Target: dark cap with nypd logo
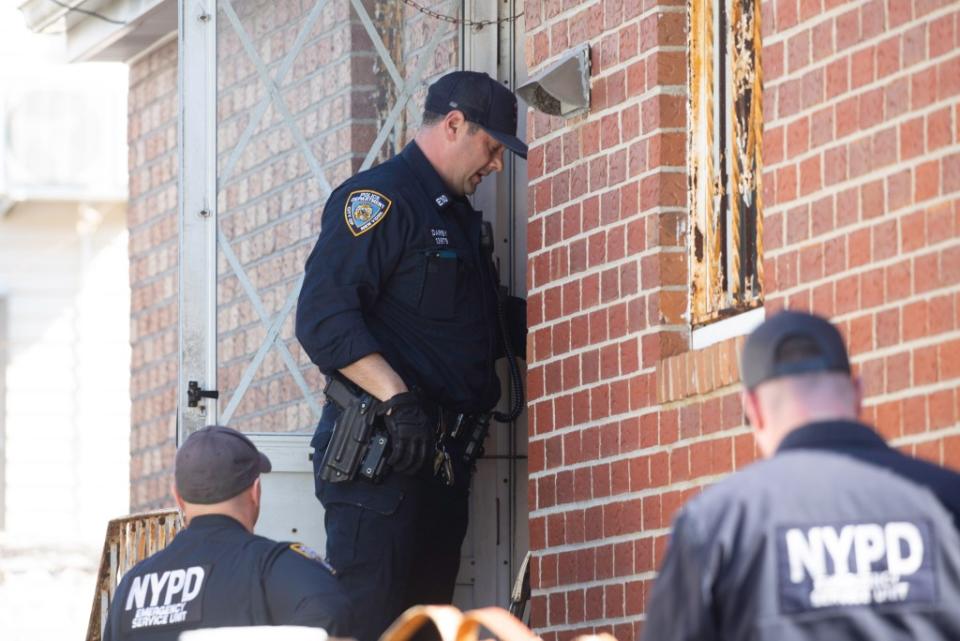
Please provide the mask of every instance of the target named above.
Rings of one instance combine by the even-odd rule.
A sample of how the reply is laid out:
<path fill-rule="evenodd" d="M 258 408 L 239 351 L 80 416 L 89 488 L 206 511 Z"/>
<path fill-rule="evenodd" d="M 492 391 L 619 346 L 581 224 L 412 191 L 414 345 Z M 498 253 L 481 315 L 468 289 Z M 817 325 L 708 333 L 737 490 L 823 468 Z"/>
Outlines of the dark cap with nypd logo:
<path fill-rule="evenodd" d="M 799 311 L 782 311 L 771 317 L 754 330 L 746 340 L 741 356 L 741 366 L 742 382 L 747 389 L 753 389 L 764 382 L 783 377 L 818 372 L 839 372 L 849 374 L 851 370 L 846 349 L 840 333 L 830 322 L 819 316 Z"/>
<path fill-rule="evenodd" d="M 271 472 L 271 462 L 246 436 L 231 428 L 217 425 L 209 425 L 195 432 L 186 439 L 177 452 L 175 462 L 175 482 L 177 491 L 185 502 L 196 504 L 216 504 L 236 496 L 252 485 L 261 473 Z"/>
<path fill-rule="evenodd" d="M 460 110 L 467 120 L 478 125 L 507 148 L 523 158 L 527 157 L 528 146 L 517 137 L 517 98 L 511 91 L 485 73 L 469 71 L 456 71 L 443 76 L 429 87 L 425 106 L 426 110 L 437 114 L 444 115 L 453 110 Z"/>

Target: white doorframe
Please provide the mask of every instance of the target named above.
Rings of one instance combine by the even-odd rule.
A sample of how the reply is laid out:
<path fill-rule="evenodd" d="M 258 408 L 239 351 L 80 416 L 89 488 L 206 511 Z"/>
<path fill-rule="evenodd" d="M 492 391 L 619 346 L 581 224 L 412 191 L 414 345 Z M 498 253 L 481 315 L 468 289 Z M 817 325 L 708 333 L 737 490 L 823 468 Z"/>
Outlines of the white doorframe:
<path fill-rule="evenodd" d="M 216 0 L 179 0 L 178 59 L 178 146 L 179 168 L 178 184 L 179 238 L 179 280 L 178 307 L 180 331 L 178 398 L 177 443 L 204 425 L 215 422 L 217 414 L 217 399 L 205 398 L 195 407 L 188 406 L 188 381 L 195 381 L 202 390 L 216 390 L 216 251 L 216 204 L 216 32 Z"/>
<path fill-rule="evenodd" d="M 487 457 L 479 462 L 472 487 L 469 543 L 472 547 L 476 566 L 474 596 L 477 605 L 508 605 L 516 571 L 528 548 L 527 517 L 526 412 L 509 426 L 493 423 L 486 447 Z M 482 182 L 472 202 L 494 226 L 495 251 L 500 267 L 501 279 L 514 295 L 525 296 L 526 228 L 526 163 L 508 152 L 505 156 L 505 167 L 494 180 Z M 487 73 L 512 90 L 518 85 L 517 67 L 524 64 L 522 39 L 523 27 L 522 17 L 518 22 L 508 21 L 478 29 L 467 27 L 464 31 L 463 68 Z M 474 20 L 507 18 L 522 10 L 517 1 L 491 3 L 480 0 L 469 0 L 463 15 Z M 508 410 L 508 374 L 505 365 L 498 371 L 504 384 L 500 410 Z M 518 129 L 522 137 L 526 124 L 525 109 L 518 110 Z"/>

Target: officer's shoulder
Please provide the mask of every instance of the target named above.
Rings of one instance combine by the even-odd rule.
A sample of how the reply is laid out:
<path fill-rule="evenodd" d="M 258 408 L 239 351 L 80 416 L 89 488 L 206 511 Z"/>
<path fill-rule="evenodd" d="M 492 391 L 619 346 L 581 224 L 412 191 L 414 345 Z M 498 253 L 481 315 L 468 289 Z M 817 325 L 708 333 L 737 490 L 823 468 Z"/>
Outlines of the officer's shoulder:
<path fill-rule="evenodd" d="M 300 542 L 287 542 L 274 542 L 268 553 L 268 565 L 273 565 L 280 561 L 287 561 L 321 568 L 331 575 L 336 576 L 337 572 L 322 555 L 312 548 Z"/>
<path fill-rule="evenodd" d="M 392 200 L 401 198 L 410 181 L 410 176 L 405 166 L 397 156 L 385 162 L 358 173 L 349 178 L 339 185 L 335 191 L 340 198 L 345 199 L 351 194 L 357 192 L 372 191 Z"/>

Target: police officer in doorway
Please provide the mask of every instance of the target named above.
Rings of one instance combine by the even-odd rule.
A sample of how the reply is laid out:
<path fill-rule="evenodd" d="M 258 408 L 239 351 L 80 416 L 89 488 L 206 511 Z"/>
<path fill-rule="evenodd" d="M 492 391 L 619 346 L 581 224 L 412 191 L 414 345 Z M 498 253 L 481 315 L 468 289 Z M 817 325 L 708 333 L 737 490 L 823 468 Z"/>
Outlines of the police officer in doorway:
<path fill-rule="evenodd" d="M 828 321 L 807 313 L 784 311 L 767 320 L 748 337 L 742 352 L 743 405 L 763 460 L 710 487 L 682 508 L 676 519 L 668 551 L 648 605 L 644 638 L 653 641 L 710 640 L 800 641 L 853 639 L 946 641 L 960 639 L 960 539 L 955 525 L 960 475 L 908 457 L 887 446 L 873 429 L 857 421 L 861 402 L 860 381 L 853 378 L 841 335 Z"/>
<path fill-rule="evenodd" d="M 527 147 L 516 137 L 517 99 L 508 89 L 483 73 L 461 71 L 448 74 L 429 86 L 422 125 L 416 136 L 396 157 L 349 179 L 333 191 L 323 210 L 321 233 L 307 263 L 296 316 L 296 337 L 321 372 L 379 403 L 389 449 L 383 475 L 376 478 L 326 478 L 324 458 L 333 433 L 343 428 L 347 414 L 337 402 L 326 403 L 314 439 L 317 496 L 325 508 L 328 553 L 354 603 L 366 613 L 356 635 L 360 641 L 373 641 L 411 604 L 451 602 L 467 525 L 471 456 L 483 434 L 501 390 L 494 364 L 507 344 L 502 335 L 523 333 L 499 330 L 504 311 L 491 258 L 492 238 L 467 198 L 487 176 L 503 169 L 505 149 L 525 158 Z"/>
<path fill-rule="evenodd" d="M 167 547 L 137 564 L 122 579 L 114 595 L 104 633 L 104 640 L 175 641 L 183 630 L 232 626 L 287 625 L 322 627 L 332 635 L 351 636 L 351 607 L 331 567 L 310 549 L 298 543 L 280 543 L 251 533 L 259 515 L 261 495 L 260 474 L 271 471 L 271 462 L 243 434 L 224 426 L 208 426 L 190 435 L 176 455 L 174 495 L 186 526 Z"/>

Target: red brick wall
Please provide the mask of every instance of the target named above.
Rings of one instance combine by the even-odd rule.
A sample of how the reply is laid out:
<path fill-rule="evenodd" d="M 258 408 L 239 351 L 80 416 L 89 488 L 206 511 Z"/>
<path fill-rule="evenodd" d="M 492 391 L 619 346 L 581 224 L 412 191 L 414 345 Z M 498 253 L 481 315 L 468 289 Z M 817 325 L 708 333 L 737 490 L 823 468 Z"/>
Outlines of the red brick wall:
<path fill-rule="evenodd" d="M 131 337 L 132 351 L 131 374 L 131 511 L 170 505 L 168 495 L 175 444 L 178 349 L 177 319 L 178 243 L 177 194 L 177 42 L 173 40 L 131 64 L 128 103 L 129 185 L 128 221 L 131 292 Z"/>
<path fill-rule="evenodd" d="M 683 1 L 526 1 L 527 62 L 532 74 L 569 48 L 588 41 L 592 46 L 591 112 L 566 121 L 535 114 L 530 119 L 529 283 L 530 529 L 533 552 L 533 625 L 550 641 L 593 630 L 610 630 L 623 641 L 639 636 L 646 597 L 664 551 L 673 513 L 690 495 L 757 456 L 737 396 L 739 339 L 689 351 L 687 211 L 687 5 Z M 764 204 L 766 312 L 785 307 L 814 309 L 833 317 L 850 338 L 854 363 L 867 379 L 867 417 L 906 450 L 960 467 L 958 409 L 960 280 L 960 182 L 958 8 L 950 2 L 833 2 L 787 0 L 762 3 L 765 141 Z"/>
<path fill-rule="evenodd" d="M 765 4 L 765 163 L 767 307 L 809 307 L 833 318 L 845 330 L 855 364 L 864 377 L 867 399 L 866 417 L 904 449 L 939 462 L 960 466 L 960 441 L 956 435 L 960 345 L 957 318 L 960 307 L 960 149 L 960 7 L 954 2 L 829 2 L 813 2 Z"/>

